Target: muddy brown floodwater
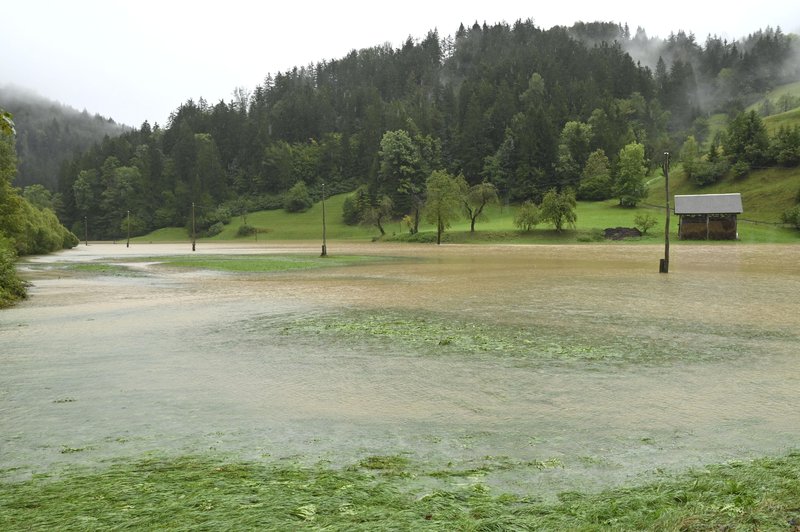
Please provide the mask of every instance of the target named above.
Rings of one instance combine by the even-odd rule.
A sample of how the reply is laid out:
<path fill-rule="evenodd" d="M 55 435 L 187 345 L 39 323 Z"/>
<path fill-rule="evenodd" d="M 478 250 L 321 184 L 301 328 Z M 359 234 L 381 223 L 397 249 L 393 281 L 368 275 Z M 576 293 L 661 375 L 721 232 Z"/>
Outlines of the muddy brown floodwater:
<path fill-rule="evenodd" d="M 657 274 L 661 248 L 635 245 L 548 246 L 428 246 L 333 243 L 330 254 L 373 255 L 406 259 L 284 273 L 240 274 L 162 268 L 135 258 L 192 253 L 185 246 L 95 244 L 36 259 L 20 266 L 33 284 L 28 301 L 0 313 L 0 478 L 18 478 L 72 464 L 92 465 L 154 453 L 165 454 L 220 452 L 248 459 L 281 459 L 348 464 L 370 455 L 403 454 L 429 470 L 500 460 L 521 466 L 500 468 L 483 479 L 505 489 L 545 496 L 569 489 L 588 489 L 647 480 L 655 475 L 718 462 L 788 452 L 800 439 L 800 246 L 674 245 L 669 275 Z M 622 356 L 622 360 L 538 360 L 536 348 L 527 356 L 505 356 L 501 353 L 435 354 L 391 338 L 339 339 L 329 335 L 286 334 L 286 327 L 299 319 L 342 320 L 389 311 L 403 315 L 421 314 L 507 330 L 534 328 L 555 338 L 550 344 L 567 345 L 572 340 Z M 318 255 L 318 247 L 309 244 L 203 245 L 198 254 L 291 253 Z M 129 259 L 134 276 L 51 267 L 60 262 L 86 263 Z"/>

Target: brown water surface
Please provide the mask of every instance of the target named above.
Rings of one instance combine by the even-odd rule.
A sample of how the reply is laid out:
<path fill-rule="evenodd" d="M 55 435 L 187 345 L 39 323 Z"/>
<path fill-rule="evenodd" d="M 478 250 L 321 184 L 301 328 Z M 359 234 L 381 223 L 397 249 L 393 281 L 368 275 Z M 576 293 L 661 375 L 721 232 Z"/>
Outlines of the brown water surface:
<path fill-rule="evenodd" d="M 800 248 L 793 246 L 676 246 L 668 275 L 658 274 L 659 247 L 620 245 L 566 246 L 395 246 L 383 244 L 333 244 L 330 253 L 399 257 L 405 260 L 281 273 L 243 274 L 165 269 L 136 258 L 192 253 L 185 246 L 93 244 L 38 259 L 23 268 L 33 283 L 30 300 L 0 314 L 0 477 L 19 477 L 67 463 L 92 463 L 153 453 L 225 452 L 248 458 L 290 458 L 346 464 L 370 455 L 404 453 L 429 468 L 465 467 L 493 457 L 520 464 L 547 463 L 554 467 L 504 469 L 485 479 L 509 489 L 542 494 L 644 480 L 659 472 L 788 451 L 800 442 L 800 302 Z M 387 339 L 337 340 L 336 336 L 285 334 L 285 326 L 299 319 L 334 320 L 387 312 L 440 317 L 505 330 L 535 328 L 569 344 L 576 342 L 623 355 L 623 361 L 538 359 L 534 348 L 530 356 L 436 354 Z M 129 259 L 139 276 L 107 275 L 45 267 L 53 262 L 97 262 Z M 201 245 L 198 253 L 318 253 L 315 245 L 262 243 L 258 246 Z"/>

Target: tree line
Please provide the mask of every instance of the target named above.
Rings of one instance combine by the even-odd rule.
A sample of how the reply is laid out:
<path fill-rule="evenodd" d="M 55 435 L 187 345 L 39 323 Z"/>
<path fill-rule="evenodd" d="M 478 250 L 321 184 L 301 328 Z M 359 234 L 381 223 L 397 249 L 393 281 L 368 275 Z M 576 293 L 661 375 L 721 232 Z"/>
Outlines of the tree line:
<path fill-rule="evenodd" d="M 229 102 L 187 101 L 174 111 L 165 127 L 144 123 L 140 128 L 109 138 L 62 166 L 58 186 L 59 212 L 66 224 L 78 232 L 89 219 L 93 238 L 114 238 L 126 232 L 129 212 L 133 233 L 143 233 L 161 227 L 186 225 L 193 203 L 200 213 L 199 226 L 206 232 L 235 212 L 282 207 L 303 188 L 311 200 L 320 198 L 323 182 L 329 194 L 360 189 L 362 208 L 358 218 L 381 216 L 390 201 L 389 217 L 409 216 L 415 229 L 418 225 L 430 175 L 439 170 L 463 178 L 468 188 L 491 182 L 501 202 L 541 202 L 552 189 L 561 194 L 570 189 L 579 200 L 619 197 L 622 204 L 634 204 L 640 191 L 633 179 L 626 182 L 626 157 L 640 158 L 645 168 L 657 163 L 661 153 L 679 149 L 690 134 L 700 144 L 709 140 L 708 113 L 725 110 L 733 118 L 767 89 L 800 77 L 789 65 L 798 41 L 778 30 L 758 31 L 742 41 L 729 42 L 710 36 L 703 46 L 681 31 L 665 40 L 650 40 L 641 28 L 632 36 L 626 26 L 599 23 L 541 29 L 529 20 L 506 24 L 461 26 L 454 36 L 442 38 L 433 30 L 420 40 L 408 39 L 399 49 L 385 45 L 354 51 L 345 56 L 271 75 L 251 91 L 238 88 Z M 653 67 L 644 62 L 644 50 L 656 57 Z"/>

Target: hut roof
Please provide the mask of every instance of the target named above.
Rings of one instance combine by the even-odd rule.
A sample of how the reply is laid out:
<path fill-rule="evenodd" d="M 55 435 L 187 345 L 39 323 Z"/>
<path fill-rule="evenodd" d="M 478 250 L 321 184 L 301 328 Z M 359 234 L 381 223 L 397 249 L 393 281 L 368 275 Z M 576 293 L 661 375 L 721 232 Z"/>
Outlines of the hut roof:
<path fill-rule="evenodd" d="M 743 212 L 741 197 L 741 193 L 730 193 L 726 194 L 683 195 L 675 195 L 675 214 L 739 214 Z"/>

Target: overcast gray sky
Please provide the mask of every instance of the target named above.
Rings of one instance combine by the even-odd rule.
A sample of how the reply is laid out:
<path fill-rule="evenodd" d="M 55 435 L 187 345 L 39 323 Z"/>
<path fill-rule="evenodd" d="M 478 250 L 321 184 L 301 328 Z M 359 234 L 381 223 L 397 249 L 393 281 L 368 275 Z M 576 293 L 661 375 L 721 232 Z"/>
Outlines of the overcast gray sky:
<path fill-rule="evenodd" d="M 0 0 L 0 85 L 14 84 L 81 110 L 98 113 L 135 127 L 147 120 L 165 125 L 168 115 L 187 99 L 203 97 L 212 104 L 222 99 L 228 102 L 236 86 L 252 90 L 266 75 L 326 59 L 342 57 L 350 51 L 388 42 L 397 47 L 409 36 L 419 40 L 436 27 L 441 37 L 454 34 L 460 24 L 508 22 L 529 18 L 542 28 L 596 20 L 628 23 L 632 31 L 641 25 L 649 36 L 665 36 L 680 29 L 694 33 L 701 44 L 709 33 L 736 40 L 760 28 L 780 26 L 784 32 L 800 33 L 800 1 L 766 0 L 745 4 L 726 3 L 674 0 L 670 2 L 560 1 L 541 2 L 492 0 L 363 2 L 348 1 L 279 1 L 229 0 L 213 2 L 202 0 L 140 0 L 134 1 L 96 0 Z"/>

